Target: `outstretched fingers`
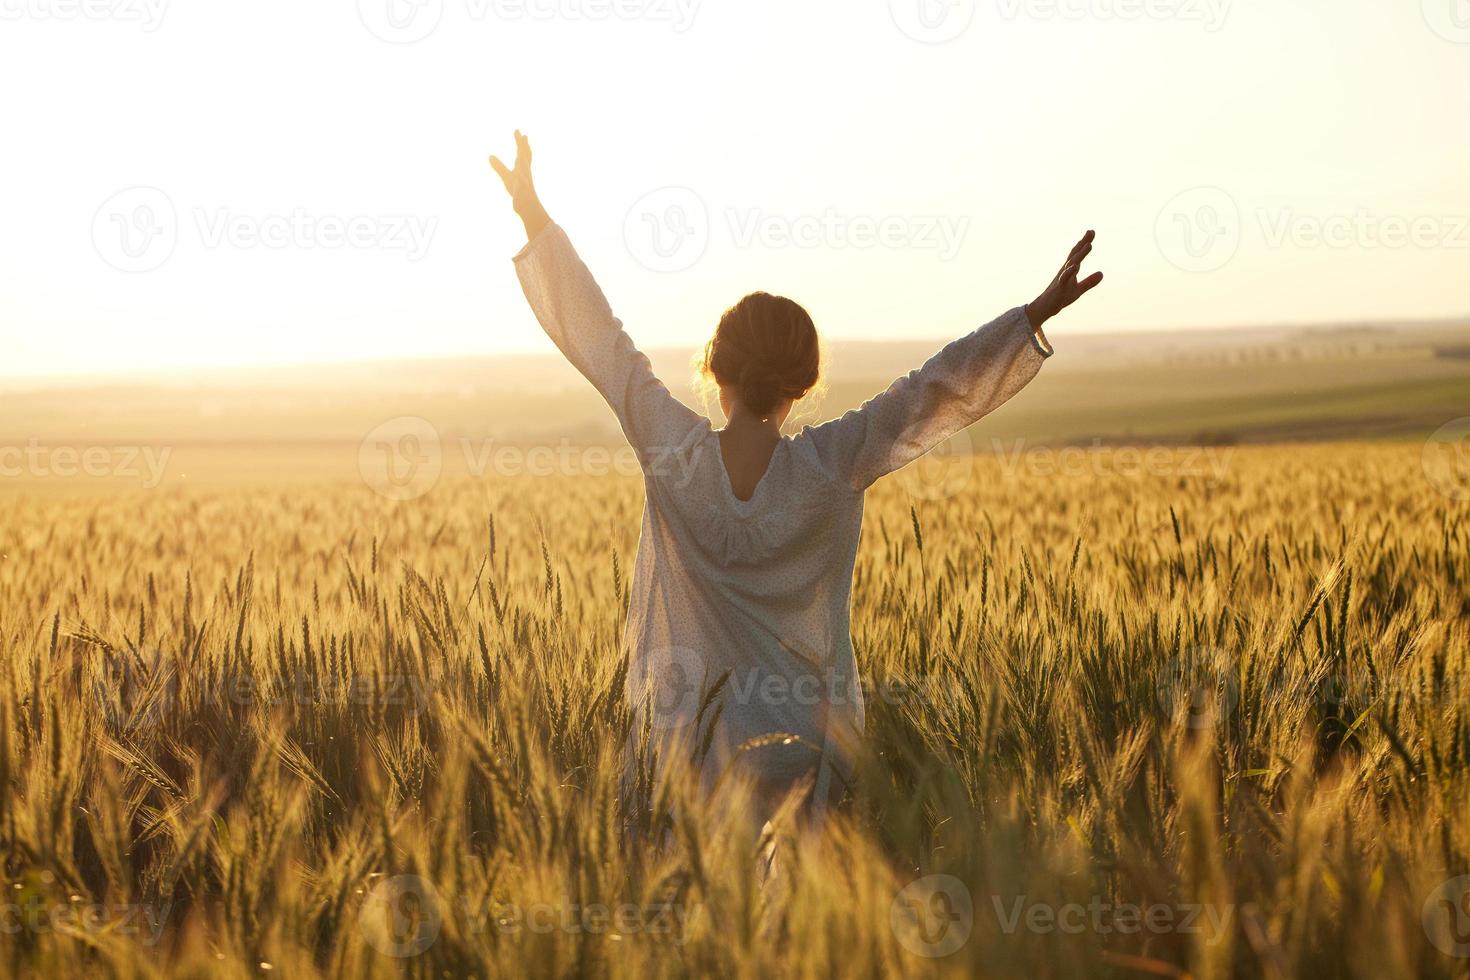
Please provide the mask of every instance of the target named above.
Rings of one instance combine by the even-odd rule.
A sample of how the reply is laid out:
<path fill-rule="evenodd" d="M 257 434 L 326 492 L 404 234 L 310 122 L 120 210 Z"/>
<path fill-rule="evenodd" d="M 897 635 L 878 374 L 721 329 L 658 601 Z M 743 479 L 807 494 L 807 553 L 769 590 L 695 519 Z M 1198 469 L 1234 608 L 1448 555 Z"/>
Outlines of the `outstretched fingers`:
<path fill-rule="evenodd" d="M 1072 249 L 1063 267 L 1078 264 L 1092 249 L 1093 242 L 1095 238 L 1095 231 L 1089 229 Z"/>

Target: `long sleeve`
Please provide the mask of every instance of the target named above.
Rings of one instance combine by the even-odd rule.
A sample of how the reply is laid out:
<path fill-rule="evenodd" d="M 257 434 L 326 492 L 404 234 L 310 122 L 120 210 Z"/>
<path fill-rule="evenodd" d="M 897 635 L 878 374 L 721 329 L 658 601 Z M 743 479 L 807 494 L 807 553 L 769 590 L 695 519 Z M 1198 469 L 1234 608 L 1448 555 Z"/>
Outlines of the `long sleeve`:
<path fill-rule="evenodd" d="M 884 475 L 916 459 L 943 441 L 1001 406 L 1033 379 L 1052 352 L 1042 335 L 1032 329 L 1024 307 L 1017 307 L 977 330 L 948 344 L 918 369 L 895 381 L 888 389 L 839 418 L 807 431 L 817 454 L 854 489 L 862 490 Z"/>
<path fill-rule="evenodd" d="M 536 235 L 513 259 L 525 296 L 543 329 L 576 369 L 585 376 L 611 406 L 626 437 L 647 463 L 649 456 L 678 447 L 697 423 L 699 416 L 675 399 L 653 373 L 649 359 L 637 349 L 610 308 L 606 298 L 559 225 L 551 224 Z"/>

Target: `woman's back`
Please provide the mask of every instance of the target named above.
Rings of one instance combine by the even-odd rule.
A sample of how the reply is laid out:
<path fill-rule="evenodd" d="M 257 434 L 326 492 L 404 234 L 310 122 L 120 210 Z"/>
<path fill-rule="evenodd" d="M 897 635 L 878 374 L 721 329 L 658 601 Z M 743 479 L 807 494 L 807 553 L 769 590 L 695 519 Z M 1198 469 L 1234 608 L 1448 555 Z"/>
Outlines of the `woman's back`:
<path fill-rule="evenodd" d="M 776 442 L 757 480 L 756 460 L 744 459 L 733 484 L 718 434 L 707 420 L 672 397 L 612 314 L 605 298 L 559 226 L 546 225 L 515 259 L 523 289 L 543 328 L 612 406 L 645 471 L 646 501 L 625 639 L 629 660 L 628 697 L 653 732 L 663 760 L 689 758 L 712 780 L 733 764 L 770 787 L 785 787 L 811 774 L 818 803 L 841 790 L 863 722 L 863 705 L 848 627 L 851 579 L 861 528 L 863 494 L 870 484 L 1005 402 L 1035 375 L 1049 351 L 1020 307 L 953 343 L 859 409 Z"/>

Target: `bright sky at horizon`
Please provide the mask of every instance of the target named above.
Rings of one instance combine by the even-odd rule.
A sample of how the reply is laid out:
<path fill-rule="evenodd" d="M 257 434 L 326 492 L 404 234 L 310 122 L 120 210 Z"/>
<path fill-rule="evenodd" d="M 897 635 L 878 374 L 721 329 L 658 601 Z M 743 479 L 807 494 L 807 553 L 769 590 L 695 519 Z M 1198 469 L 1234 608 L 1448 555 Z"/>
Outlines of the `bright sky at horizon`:
<path fill-rule="evenodd" d="M 523 303 L 509 259 L 524 239 L 485 155 L 513 155 L 512 129 L 531 134 L 541 197 L 578 246 L 637 342 L 650 348 L 701 344 L 724 308 L 755 288 L 787 294 L 806 305 L 829 338 L 954 336 L 1038 293 L 1082 230 L 1099 230 L 1094 264 L 1109 281 L 1048 328 L 1063 353 L 1067 333 L 1121 329 L 1429 318 L 1470 314 L 1470 0 L 743 0 L 266 0 L 248 5 L 172 4 L 165 0 L 0 0 L 0 116 L 9 144 L 0 196 L 0 376 L 125 372 L 204 365 L 292 363 L 550 350 Z"/>

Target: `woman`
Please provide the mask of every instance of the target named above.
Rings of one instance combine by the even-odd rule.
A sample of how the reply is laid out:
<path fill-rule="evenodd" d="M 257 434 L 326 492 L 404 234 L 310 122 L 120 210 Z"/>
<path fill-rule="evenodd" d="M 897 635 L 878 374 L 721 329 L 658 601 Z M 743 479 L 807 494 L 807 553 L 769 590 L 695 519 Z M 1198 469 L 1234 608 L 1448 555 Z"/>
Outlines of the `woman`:
<path fill-rule="evenodd" d="M 602 293 L 561 229 L 550 220 L 532 184 L 530 143 L 518 131 L 515 167 L 490 158 L 525 226 L 528 243 L 514 260 L 525 295 L 543 328 L 569 360 L 606 399 L 643 464 L 646 498 L 625 638 L 630 659 L 627 695 L 664 762 L 688 758 L 711 784 L 732 767 L 751 778 L 759 811 L 751 815 L 758 829 L 793 789 L 805 793 L 814 814 L 841 796 L 865 718 L 849 631 L 849 596 L 867 486 L 1000 406 L 1029 382 L 1052 352 L 1041 325 L 1103 280 L 1100 272 L 1078 282 L 1079 265 L 1092 249 L 1092 231 L 1075 246 L 1060 272 L 1036 300 L 949 344 L 926 363 L 856 410 L 790 437 L 780 431 L 794 403 L 819 380 L 819 348 L 812 320 L 797 303 L 762 293 L 749 295 L 725 313 L 705 350 L 703 372 L 717 384 L 726 426 L 720 430 L 672 397 L 613 315 Z"/>

